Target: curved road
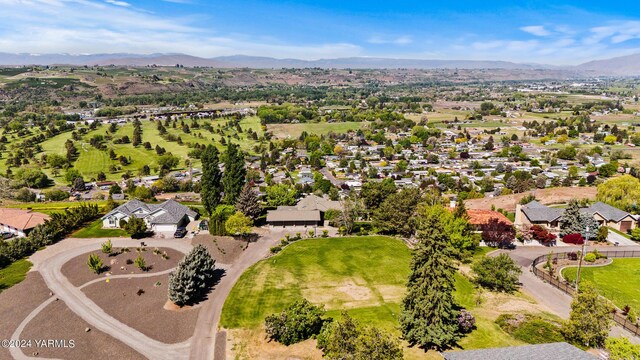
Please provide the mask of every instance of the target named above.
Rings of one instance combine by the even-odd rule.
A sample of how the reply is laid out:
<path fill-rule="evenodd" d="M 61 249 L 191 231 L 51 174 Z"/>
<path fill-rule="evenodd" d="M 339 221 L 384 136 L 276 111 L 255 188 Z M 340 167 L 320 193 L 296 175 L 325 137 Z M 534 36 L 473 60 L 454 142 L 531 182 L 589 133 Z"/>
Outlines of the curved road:
<path fill-rule="evenodd" d="M 14 333 L 13 338 L 18 338 L 22 330 L 31 319 L 49 303 L 57 298 L 61 300 L 76 314 L 92 326 L 126 344 L 146 357 L 152 359 L 186 359 L 190 344 L 190 340 L 175 344 L 166 344 L 150 338 L 138 331 L 122 323 L 111 316 L 98 306 L 81 291 L 81 287 L 74 287 L 62 273 L 61 269 L 64 264 L 75 257 L 100 248 L 100 243 L 93 242 L 87 245 L 72 248 L 45 259 L 38 264 L 38 270 L 49 288 L 55 296 L 43 303 L 27 317 Z M 188 252 L 191 248 L 191 244 L 170 240 L 145 240 L 148 246 L 172 248 L 182 252 Z M 139 246 L 140 241 L 128 239 L 130 240 L 113 240 L 114 246 L 123 247 L 121 246 L 134 247 Z M 112 278 L 133 277 L 149 277 L 169 272 L 170 270 L 163 272 L 133 275 L 128 274 L 115 276 Z M 12 355 L 16 358 L 26 358 L 19 349 L 12 349 Z M 105 279 L 97 279 L 83 285 L 83 287 Z"/>

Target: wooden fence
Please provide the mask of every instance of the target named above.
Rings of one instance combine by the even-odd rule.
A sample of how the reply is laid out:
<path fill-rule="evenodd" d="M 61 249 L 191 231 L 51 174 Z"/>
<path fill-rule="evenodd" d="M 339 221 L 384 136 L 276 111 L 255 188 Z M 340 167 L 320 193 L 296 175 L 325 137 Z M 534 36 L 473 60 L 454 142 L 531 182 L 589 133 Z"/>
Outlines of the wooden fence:
<path fill-rule="evenodd" d="M 535 275 L 560 290 L 572 296 L 575 296 L 575 287 L 570 283 L 566 281 L 562 281 L 552 276 L 547 272 L 538 268 L 538 265 L 547 261 L 548 255 L 542 255 L 534 260 L 532 266 L 532 270 Z M 616 308 L 616 312 L 612 316 L 613 320 L 619 325 L 631 333 L 637 336 L 640 336 L 640 327 L 635 323 L 630 321 L 621 313 L 620 309 Z M 640 251 L 630 250 L 627 251 L 623 250 L 621 251 L 600 251 L 600 253 L 608 258 L 636 258 L 640 257 Z M 575 258 L 578 255 L 574 252 L 562 252 L 558 253 L 553 253 L 551 259 L 554 263 L 560 260 Z"/>

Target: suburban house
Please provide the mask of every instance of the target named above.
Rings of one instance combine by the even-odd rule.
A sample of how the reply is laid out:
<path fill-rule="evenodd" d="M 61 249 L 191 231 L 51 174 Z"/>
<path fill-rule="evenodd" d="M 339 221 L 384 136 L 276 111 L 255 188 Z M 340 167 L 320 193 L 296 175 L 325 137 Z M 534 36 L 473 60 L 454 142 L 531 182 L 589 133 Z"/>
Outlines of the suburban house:
<path fill-rule="evenodd" d="M 46 220 L 50 219 L 49 215 L 28 210 L 8 208 L 0 208 L 0 230 L 2 233 L 3 237 L 15 236 L 20 237 L 24 237 L 34 228 L 38 225 L 43 224 Z"/>
<path fill-rule="evenodd" d="M 554 208 L 548 207 L 536 201 L 533 201 L 525 205 L 516 205 L 515 222 L 516 226 L 536 225 L 541 225 L 552 231 L 559 231 L 559 221 L 564 212 L 563 208 Z M 638 218 L 626 212 L 601 202 L 597 202 L 586 208 L 581 209 L 581 211 L 593 216 L 596 221 L 601 225 L 609 227 L 624 233 L 634 229 L 638 226 Z"/>
<path fill-rule="evenodd" d="M 339 201 L 334 201 L 311 194 L 302 199 L 294 206 L 280 206 L 275 210 L 268 210 L 266 222 L 273 226 L 322 226 L 324 222 L 324 213 L 329 209 L 340 210 L 342 207 Z"/>
<path fill-rule="evenodd" d="M 174 231 L 179 227 L 185 226 L 190 222 L 195 220 L 198 216 L 196 212 L 181 204 L 173 200 L 169 199 L 162 203 L 158 204 L 148 204 L 138 200 L 131 200 L 124 204 L 119 206 L 101 218 L 103 222 L 103 228 L 119 228 L 121 219 L 127 221 L 129 217 L 134 216 L 143 219 L 150 230 L 158 232 L 170 232 Z"/>

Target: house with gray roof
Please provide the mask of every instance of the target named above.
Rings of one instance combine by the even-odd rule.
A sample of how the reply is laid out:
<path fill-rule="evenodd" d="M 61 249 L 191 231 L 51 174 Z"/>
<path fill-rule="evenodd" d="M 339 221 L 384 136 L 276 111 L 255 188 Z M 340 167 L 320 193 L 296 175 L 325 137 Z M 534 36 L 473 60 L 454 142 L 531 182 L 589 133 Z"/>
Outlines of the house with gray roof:
<path fill-rule="evenodd" d="M 127 221 L 132 216 L 143 219 L 150 230 L 157 232 L 173 232 L 179 227 L 185 226 L 190 222 L 195 220 L 199 216 L 196 212 L 181 204 L 171 199 L 159 204 L 150 204 L 134 199 L 117 207 L 101 218 L 103 222 L 103 228 L 119 228 L 121 220 Z"/>
<path fill-rule="evenodd" d="M 517 226 L 536 225 L 540 225 L 552 230 L 559 230 L 559 220 L 565 210 L 558 208 L 554 208 L 546 206 L 534 200 L 524 205 L 517 204 L 514 224 Z"/>
<path fill-rule="evenodd" d="M 626 233 L 631 230 L 635 229 L 638 225 L 638 218 L 625 211 L 616 208 L 602 202 L 598 202 L 583 210 L 583 211 L 592 215 L 597 222 L 602 226 L 606 226 L 621 232 Z"/>
<path fill-rule="evenodd" d="M 267 223 L 273 226 L 322 226 L 325 212 L 331 209 L 338 210 L 343 209 L 339 201 L 334 201 L 311 194 L 303 198 L 294 206 L 280 206 L 273 210 L 267 211 Z"/>
<path fill-rule="evenodd" d="M 516 346 L 475 350 L 457 351 L 447 351 L 442 354 L 445 360 L 484 360 L 486 359 L 497 360 L 595 360 L 599 358 L 565 342 L 532 345 Z"/>

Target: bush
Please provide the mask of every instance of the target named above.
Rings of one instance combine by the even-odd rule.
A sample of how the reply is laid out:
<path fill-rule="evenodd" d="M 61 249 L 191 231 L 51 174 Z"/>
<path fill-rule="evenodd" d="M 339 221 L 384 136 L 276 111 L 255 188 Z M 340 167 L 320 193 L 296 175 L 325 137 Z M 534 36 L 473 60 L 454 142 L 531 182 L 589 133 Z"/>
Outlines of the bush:
<path fill-rule="evenodd" d="M 109 240 L 101 245 L 101 251 L 106 254 L 111 254 L 112 252 L 112 244 L 110 238 Z"/>
<path fill-rule="evenodd" d="M 458 322 L 459 328 L 461 333 L 465 334 L 471 332 L 475 326 L 475 319 L 473 315 L 469 312 L 468 311 L 463 309 L 458 316 Z"/>
<path fill-rule="evenodd" d="M 591 253 L 587 253 L 584 258 L 585 261 L 591 263 L 595 262 L 597 258 L 595 254 Z"/>
<path fill-rule="evenodd" d="M 581 245 L 584 243 L 584 239 L 581 234 L 577 233 L 573 233 L 575 234 L 570 234 L 566 235 L 562 238 L 563 242 L 571 244 Z"/>
<path fill-rule="evenodd" d="M 503 330 L 519 340 L 531 344 L 538 344 L 558 342 L 564 341 L 559 326 L 536 316 L 527 314 L 525 315 L 502 314 L 495 321 Z"/>
<path fill-rule="evenodd" d="M 597 233 L 596 240 L 598 242 L 606 242 L 608 237 L 609 231 L 609 229 L 605 226 L 600 226 Z"/>
<path fill-rule="evenodd" d="M 146 224 L 143 219 L 135 217 L 136 216 L 132 216 L 124 223 L 120 225 L 127 233 L 131 235 L 132 238 L 140 238 L 145 236 L 148 230 Z"/>
<path fill-rule="evenodd" d="M 136 267 L 143 271 L 147 271 L 148 269 L 148 268 L 144 259 L 140 253 L 136 258 L 135 257 L 134 263 Z"/>
<path fill-rule="evenodd" d="M 274 246 L 270 248 L 270 253 L 275 254 L 281 251 L 282 249 L 282 247 L 280 246 Z"/>
<path fill-rule="evenodd" d="M 501 254 L 496 257 L 485 257 L 473 265 L 472 269 L 476 275 L 474 282 L 486 288 L 496 291 L 512 292 L 516 291 L 519 283 L 518 278 L 522 271 L 518 265 L 506 254 Z"/>
<path fill-rule="evenodd" d="M 574 261 L 578 260 L 578 253 L 574 252 L 571 252 L 567 253 L 567 258 L 570 260 Z"/>
<path fill-rule="evenodd" d="M 323 319 L 326 311 L 322 308 L 314 305 L 305 299 L 303 299 L 293 303 L 280 313 L 270 315 L 265 318 L 266 333 L 269 338 L 285 345 L 289 345 L 306 340 L 320 333 L 321 329 L 327 320 Z"/>
<path fill-rule="evenodd" d="M 90 269 L 95 273 L 98 274 L 102 271 L 103 267 L 103 262 L 101 258 L 96 254 L 90 254 L 88 258 L 87 264 Z"/>

